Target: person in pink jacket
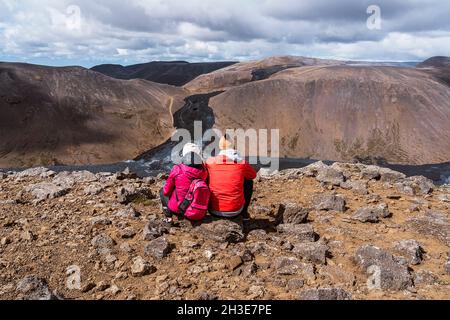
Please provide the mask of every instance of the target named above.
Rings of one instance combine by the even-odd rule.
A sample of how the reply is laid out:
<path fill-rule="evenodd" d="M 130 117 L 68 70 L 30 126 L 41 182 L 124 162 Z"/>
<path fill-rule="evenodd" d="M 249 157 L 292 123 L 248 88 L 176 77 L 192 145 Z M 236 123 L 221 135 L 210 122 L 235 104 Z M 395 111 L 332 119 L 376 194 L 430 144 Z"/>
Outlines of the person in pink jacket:
<path fill-rule="evenodd" d="M 166 216 L 166 222 L 172 222 L 172 215 L 180 215 L 179 206 L 188 192 L 193 181 L 199 179 L 206 181 L 208 177 L 208 172 L 203 164 L 200 147 L 191 143 L 187 143 L 183 149 L 183 160 L 181 164 L 177 165 L 172 169 L 171 173 L 160 193 L 164 213 Z"/>

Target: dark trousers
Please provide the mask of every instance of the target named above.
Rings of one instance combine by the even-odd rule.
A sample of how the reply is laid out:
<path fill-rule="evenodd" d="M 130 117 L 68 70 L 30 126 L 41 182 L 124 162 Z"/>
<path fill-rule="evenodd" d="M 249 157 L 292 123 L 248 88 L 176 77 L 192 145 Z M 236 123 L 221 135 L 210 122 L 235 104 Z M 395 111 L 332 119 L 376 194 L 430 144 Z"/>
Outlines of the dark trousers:
<path fill-rule="evenodd" d="M 253 195 L 254 181 L 252 180 L 245 180 L 244 185 L 244 191 L 245 205 L 243 210 L 242 215 L 244 218 L 248 218 L 249 216 L 248 209 L 251 203 L 251 202 Z"/>
<path fill-rule="evenodd" d="M 166 216 L 167 217 L 171 217 L 176 214 L 174 213 L 168 208 L 168 204 L 170 200 L 170 198 L 164 195 L 164 192 L 162 188 L 160 191 L 160 197 L 164 213 Z"/>

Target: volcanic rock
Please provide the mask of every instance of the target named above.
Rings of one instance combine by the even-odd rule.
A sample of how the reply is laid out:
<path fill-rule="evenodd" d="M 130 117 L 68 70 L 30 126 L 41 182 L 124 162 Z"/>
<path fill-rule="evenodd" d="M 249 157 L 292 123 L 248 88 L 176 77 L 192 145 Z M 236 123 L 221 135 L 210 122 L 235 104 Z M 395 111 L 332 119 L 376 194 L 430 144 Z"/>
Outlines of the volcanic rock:
<path fill-rule="evenodd" d="M 314 242 L 317 236 L 311 224 L 281 224 L 277 226 L 277 230 L 280 234 L 284 234 L 290 237 L 294 238 L 298 241 L 305 241 Z"/>
<path fill-rule="evenodd" d="M 160 260 L 166 257 L 170 252 L 172 248 L 172 244 L 169 243 L 165 238 L 161 237 L 151 241 L 146 245 L 145 250 L 145 255 L 154 257 L 155 258 Z"/>
<path fill-rule="evenodd" d="M 139 201 L 144 201 L 154 199 L 156 198 L 148 188 L 136 188 L 135 186 L 131 185 L 127 185 L 123 187 L 122 187 L 117 190 L 117 197 L 119 202 L 126 205 L 132 202 Z"/>
<path fill-rule="evenodd" d="M 294 246 L 293 253 L 299 254 L 299 256 L 307 261 L 317 264 L 326 264 L 326 260 L 329 248 L 325 245 L 315 242 L 316 243 L 310 242 L 312 243 L 299 243 Z"/>
<path fill-rule="evenodd" d="M 450 246 L 450 220 L 445 214 L 435 211 L 428 211 L 426 214 L 418 217 L 412 217 L 406 221 L 406 227 L 418 233 L 425 234 L 430 236 L 435 237 L 444 243 L 445 245 Z"/>
<path fill-rule="evenodd" d="M 424 251 L 420 244 L 415 240 L 403 240 L 394 244 L 394 249 L 395 251 L 406 259 L 408 264 L 414 265 L 418 265 L 422 262 L 423 256 Z"/>
<path fill-rule="evenodd" d="M 376 206 L 372 206 L 359 209 L 356 212 L 352 217 L 353 220 L 355 220 L 365 223 L 363 222 L 377 223 L 382 218 L 386 218 L 390 216 L 391 214 L 389 211 L 387 204 L 383 203 Z"/>
<path fill-rule="evenodd" d="M 25 300 L 53 300 L 57 299 L 55 295 L 53 295 L 48 286 L 46 280 L 40 278 L 34 275 L 28 275 L 21 280 L 17 285 L 16 290 L 19 293 L 23 295 Z"/>
<path fill-rule="evenodd" d="M 310 210 L 303 207 L 297 204 L 293 203 L 287 203 L 285 204 L 281 204 L 278 211 L 277 218 L 277 222 L 285 224 L 297 224 L 306 223 Z"/>
<path fill-rule="evenodd" d="M 217 219 L 218 220 L 213 219 L 211 222 L 207 222 L 197 229 L 207 239 L 211 239 L 217 242 L 221 242 L 222 243 L 226 242 L 231 243 L 237 243 L 243 241 L 245 236 L 244 237 L 242 222 L 229 220 Z"/>
<path fill-rule="evenodd" d="M 133 259 L 133 263 L 131 267 L 131 274 L 135 277 L 140 277 L 148 275 L 153 273 L 156 272 L 156 268 L 152 265 L 147 262 L 141 257 L 137 257 Z"/>
<path fill-rule="evenodd" d="M 313 206 L 314 206 L 316 210 L 333 211 L 340 212 L 344 212 L 346 209 L 346 202 L 344 198 L 343 197 L 332 194 L 318 194 L 314 196 L 313 201 Z"/>
<path fill-rule="evenodd" d="M 355 260 L 359 267 L 369 274 L 373 275 L 375 278 L 374 286 L 380 286 L 376 289 L 381 289 L 386 290 L 390 289 L 395 290 L 405 290 L 413 284 L 411 275 L 407 267 L 397 262 L 391 254 L 379 248 L 369 245 L 365 245 L 358 249 L 355 256 Z"/>

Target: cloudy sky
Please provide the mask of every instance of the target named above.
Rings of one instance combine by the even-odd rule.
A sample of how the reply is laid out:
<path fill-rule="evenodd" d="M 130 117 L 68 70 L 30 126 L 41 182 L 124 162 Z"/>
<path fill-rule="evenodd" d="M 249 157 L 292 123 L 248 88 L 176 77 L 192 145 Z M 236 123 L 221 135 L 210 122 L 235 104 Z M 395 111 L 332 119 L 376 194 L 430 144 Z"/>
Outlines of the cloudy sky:
<path fill-rule="evenodd" d="M 18 61 L 54 65 L 82 65 L 88 67 L 102 63 L 130 64 L 155 60 L 177 60 L 200 61 L 223 60 L 249 60 L 275 55 L 297 55 L 345 59 L 399 61 L 423 60 L 434 55 L 450 55 L 450 1 L 434 0 L 259 0 L 93 0 L 0 0 L 0 61 Z M 376 5 L 380 10 L 368 10 L 371 5 Z"/>

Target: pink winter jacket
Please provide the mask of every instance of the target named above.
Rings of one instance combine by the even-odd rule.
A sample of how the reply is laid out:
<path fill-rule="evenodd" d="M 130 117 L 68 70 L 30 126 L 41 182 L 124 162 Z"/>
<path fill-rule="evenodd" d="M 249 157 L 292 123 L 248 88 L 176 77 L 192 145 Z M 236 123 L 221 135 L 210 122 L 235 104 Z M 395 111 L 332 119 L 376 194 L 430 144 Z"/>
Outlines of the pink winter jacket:
<path fill-rule="evenodd" d="M 173 168 L 169 177 L 167 180 L 163 189 L 164 195 L 170 198 L 168 205 L 169 210 L 179 215 L 179 211 L 178 209 L 179 205 L 184 199 L 190 188 L 192 181 L 199 179 L 206 181 L 208 177 L 208 173 L 206 169 L 203 168 L 201 169 L 190 167 L 184 164 L 180 164 Z"/>

